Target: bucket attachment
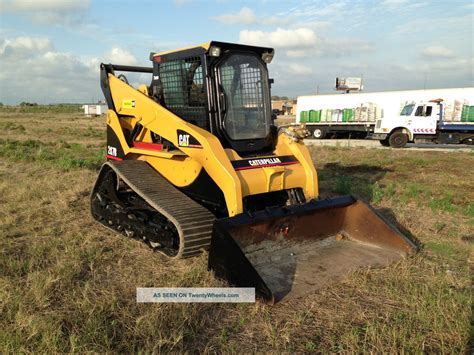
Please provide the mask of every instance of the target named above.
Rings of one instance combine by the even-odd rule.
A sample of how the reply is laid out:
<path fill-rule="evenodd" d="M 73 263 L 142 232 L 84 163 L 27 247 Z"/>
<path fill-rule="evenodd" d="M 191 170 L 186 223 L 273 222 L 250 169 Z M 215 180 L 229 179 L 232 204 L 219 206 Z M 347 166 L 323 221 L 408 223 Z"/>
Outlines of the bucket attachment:
<path fill-rule="evenodd" d="M 275 303 L 285 298 L 298 297 L 321 288 L 344 277 L 349 272 L 359 268 L 384 266 L 404 256 L 414 253 L 417 248 L 415 244 L 384 220 L 368 205 L 349 196 L 344 196 L 332 199 L 316 201 L 287 208 L 268 209 L 251 215 L 245 214 L 216 221 L 214 228 L 209 257 L 209 267 L 214 270 L 217 277 L 227 279 L 230 283 L 239 287 L 255 287 L 257 297 L 268 303 Z"/>

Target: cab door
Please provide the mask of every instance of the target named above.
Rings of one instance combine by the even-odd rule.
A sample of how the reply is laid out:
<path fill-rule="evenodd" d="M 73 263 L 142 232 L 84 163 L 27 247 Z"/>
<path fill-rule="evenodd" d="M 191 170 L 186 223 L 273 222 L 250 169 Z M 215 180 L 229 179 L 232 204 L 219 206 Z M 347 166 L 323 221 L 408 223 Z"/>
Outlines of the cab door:
<path fill-rule="evenodd" d="M 435 104 L 427 103 L 429 104 L 422 104 L 418 105 L 412 114 L 412 117 L 410 117 L 411 124 L 411 128 L 414 134 L 422 134 L 427 135 L 436 133 L 437 118 L 437 108 Z"/>
<path fill-rule="evenodd" d="M 270 89 L 266 64 L 255 53 L 235 51 L 227 53 L 215 66 L 215 77 L 218 96 L 217 103 L 220 117 L 219 124 L 221 142 L 225 148 L 232 148 L 242 156 L 271 153 L 276 143 L 276 133 L 271 116 Z"/>

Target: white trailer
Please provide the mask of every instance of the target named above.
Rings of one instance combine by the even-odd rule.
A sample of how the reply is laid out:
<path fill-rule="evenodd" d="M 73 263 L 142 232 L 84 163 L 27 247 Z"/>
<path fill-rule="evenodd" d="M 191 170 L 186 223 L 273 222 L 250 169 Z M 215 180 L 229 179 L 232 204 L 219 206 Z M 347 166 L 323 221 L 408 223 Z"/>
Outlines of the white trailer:
<path fill-rule="evenodd" d="M 84 109 L 84 114 L 88 116 L 99 116 L 105 114 L 107 111 L 107 106 L 104 104 L 85 104 L 81 107 Z"/>
<path fill-rule="evenodd" d="M 302 96 L 297 98 L 297 123 L 305 123 L 314 138 L 320 139 L 342 133 L 354 137 L 365 137 L 373 134 L 377 122 L 386 118 L 394 118 L 399 116 L 402 109 L 407 102 L 414 102 L 428 101 L 438 97 L 448 101 L 453 101 L 457 98 L 465 96 L 466 91 L 472 90 L 472 88 L 457 88 L 455 89 L 415 90 L 368 93 L 360 93 Z"/>

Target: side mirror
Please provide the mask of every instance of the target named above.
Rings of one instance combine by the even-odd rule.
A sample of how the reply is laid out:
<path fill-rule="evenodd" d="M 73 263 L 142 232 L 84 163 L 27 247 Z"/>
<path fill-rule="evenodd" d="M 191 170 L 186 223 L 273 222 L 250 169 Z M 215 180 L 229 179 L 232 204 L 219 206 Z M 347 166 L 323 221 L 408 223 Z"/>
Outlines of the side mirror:
<path fill-rule="evenodd" d="M 275 121 L 277 119 L 277 115 L 274 113 L 272 113 L 271 116 L 272 121 Z"/>

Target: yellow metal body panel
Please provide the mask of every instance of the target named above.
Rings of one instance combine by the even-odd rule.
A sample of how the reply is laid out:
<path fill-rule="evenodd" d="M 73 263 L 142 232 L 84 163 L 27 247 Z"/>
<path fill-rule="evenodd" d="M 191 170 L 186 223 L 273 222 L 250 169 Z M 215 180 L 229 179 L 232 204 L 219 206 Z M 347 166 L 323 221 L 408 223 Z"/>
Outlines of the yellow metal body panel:
<path fill-rule="evenodd" d="M 206 130 L 185 121 L 154 101 L 142 92 L 135 89 L 109 73 L 109 83 L 115 107 L 119 115 L 130 116 L 124 119 L 118 118 L 114 111 L 109 110 L 107 123 L 114 131 L 118 138 L 127 159 L 138 159 L 145 160 L 175 186 L 182 187 L 192 184 L 203 168 L 221 190 L 225 198 L 229 216 L 233 216 L 243 212 L 243 198 L 247 196 L 285 189 L 302 187 L 307 199 L 317 198 L 318 194 L 317 174 L 310 155 L 306 147 L 301 141 L 297 142 L 292 140 L 283 133 L 279 135 L 274 155 L 293 155 L 300 163 L 285 166 L 263 167 L 252 169 L 236 171 L 230 161 L 243 159 L 233 149 L 224 149 L 218 138 Z M 125 139 L 122 128 L 131 129 L 138 121 L 145 129 L 138 139 L 144 142 L 151 142 L 150 131 L 154 132 L 179 147 L 177 131 L 182 130 L 196 138 L 203 148 L 181 147 L 177 150 L 165 151 L 155 151 L 129 147 Z"/>
<path fill-rule="evenodd" d="M 190 46 L 177 49 L 153 54 L 153 57 L 165 55 L 178 52 L 195 48 L 203 48 L 207 51 L 209 49 L 210 45 L 211 42 L 207 42 L 205 43 L 204 43 L 197 45 Z"/>
<path fill-rule="evenodd" d="M 300 180 L 300 184 L 297 186 L 303 188 L 306 198 L 312 199 L 318 197 L 318 182 L 317 173 L 310 153 L 302 141 L 295 141 L 283 134 L 279 134 L 278 140 L 275 151 L 275 155 L 294 155 L 301 165 L 305 176 L 305 180 Z M 301 181 L 305 181 L 303 185 L 301 185 Z"/>

